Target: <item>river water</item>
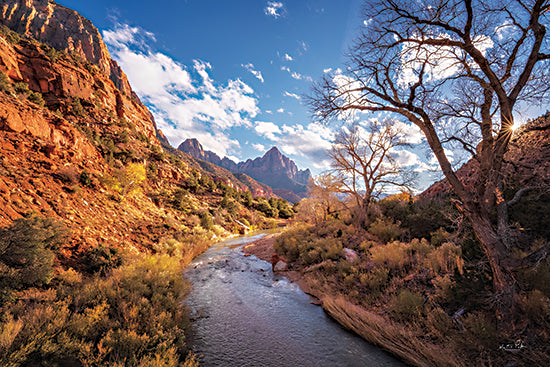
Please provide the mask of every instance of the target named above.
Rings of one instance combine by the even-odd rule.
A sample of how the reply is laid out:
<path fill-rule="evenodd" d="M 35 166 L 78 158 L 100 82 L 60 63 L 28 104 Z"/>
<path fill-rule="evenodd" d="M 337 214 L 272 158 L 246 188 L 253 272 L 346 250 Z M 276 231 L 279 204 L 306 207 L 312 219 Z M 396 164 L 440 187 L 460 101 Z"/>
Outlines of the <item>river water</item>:
<path fill-rule="evenodd" d="M 314 367 L 335 366 L 404 366 L 401 362 L 343 329 L 326 315 L 320 307 L 311 304 L 311 298 L 284 277 L 272 273 L 271 264 L 252 256 L 246 258 L 240 248 L 259 238 L 261 235 L 231 239 L 217 244 L 195 259 L 187 268 L 186 275 L 193 285 L 193 289 L 187 300 L 193 320 L 192 348 L 200 358 L 201 366 L 243 367 L 248 366 L 310 366 Z"/>

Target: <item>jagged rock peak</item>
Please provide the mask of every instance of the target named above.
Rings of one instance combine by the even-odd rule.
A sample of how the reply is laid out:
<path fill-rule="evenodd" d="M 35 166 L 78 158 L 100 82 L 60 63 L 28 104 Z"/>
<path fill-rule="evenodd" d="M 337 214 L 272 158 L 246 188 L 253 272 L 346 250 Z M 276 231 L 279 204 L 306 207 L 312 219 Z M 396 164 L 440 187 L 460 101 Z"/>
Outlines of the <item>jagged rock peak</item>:
<path fill-rule="evenodd" d="M 182 150 L 183 149 L 197 151 L 205 151 L 199 141 L 195 138 L 190 138 L 181 143 L 178 149 Z"/>
<path fill-rule="evenodd" d="M 220 165 L 222 160 L 220 158 L 216 153 L 209 151 L 205 151 L 199 141 L 195 138 L 188 138 L 178 146 L 178 150 L 182 151 L 190 155 L 195 158 L 205 160 L 217 165 Z"/>
<path fill-rule="evenodd" d="M 117 88 L 131 96 L 132 91 L 126 76 L 116 62 L 112 60 L 99 32 L 92 22 L 73 10 L 58 4 L 50 0 L 4 0 L 0 6 L 0 23 L 19 33 L 36 39 L 56 49 L 78 54 L 82 58 L 96 64 L 105 75 L 109 76 Z"/>
<path fill-rule="evenodd" d="M 278 194 L 290 201 L 296 201 L 306 195 L 311 174 L 309 169 L 303 170 L 299 170 L 294 162 L 289 158 L 281 153 L 277 147 L 273 147 L 262 156 L 254 159 L 249 159 L 244 162 L 236 163 L 226 157 L 220 159 L 218 155 L 210 151 L 205 151 L 197 139 L 188 139 L 178 146 L 178 149 L 192 156 L 220 166 L 234 173 L 243 173 L 269 186 L 278 191 Z"/>

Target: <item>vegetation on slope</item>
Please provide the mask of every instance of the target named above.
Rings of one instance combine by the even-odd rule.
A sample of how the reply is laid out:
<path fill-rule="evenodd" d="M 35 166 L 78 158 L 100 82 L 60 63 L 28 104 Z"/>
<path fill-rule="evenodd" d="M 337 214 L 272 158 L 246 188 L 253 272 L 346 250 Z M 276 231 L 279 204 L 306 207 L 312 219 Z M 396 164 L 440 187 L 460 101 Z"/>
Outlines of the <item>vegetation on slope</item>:
<path fill-rule="evenodd" d="M 256 197 L 227 178 L 202 170 L 199 165 L 163 149 L 154 135 L 154 126 L 149 114 L 135 96 L 124 95 L 92 64 L 76 56 L 61 52 L 2 28 L 7 47 L 2 48 L 0 57 L 11 59 L 17 50 L 32 57 L 22 63 L 40 63 L 41 68 L 0 70 L 0 104 L 7 119 L 0 123 L 0 209 L 0 365 L 44 365 L 197 366 L 194 355 L 188 353 L 186 334 L 189 324 L 186 307 L 181 303 L 191 287 L 182 277 L 183 266 L 218 239 L 258 228 L 275 227 L 281 219 L 293 216 L 293 209 L 282 199 Z M 64 86 L 41 94 L 35 81 L 43 77 L 35 73 L 45 70 L 62 80 L 78 75 L 82 84 L 75 88 Z"/>

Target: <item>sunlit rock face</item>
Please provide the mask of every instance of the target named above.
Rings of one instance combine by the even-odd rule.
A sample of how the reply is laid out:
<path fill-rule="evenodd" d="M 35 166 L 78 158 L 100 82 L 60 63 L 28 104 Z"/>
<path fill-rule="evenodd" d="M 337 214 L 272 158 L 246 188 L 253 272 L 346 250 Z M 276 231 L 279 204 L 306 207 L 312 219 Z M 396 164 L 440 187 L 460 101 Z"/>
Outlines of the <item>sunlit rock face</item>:
<path fill-rule="evenodd" d="M 260 182 L 270 186 L 276 194 L 294 203 L 307 195 L 308 183 L 311 177 L 311 173 L 309 169 L 303 170 L 299 170 L 296 165 L 292 160 L 285 156 L 275 147 L 271 148 L 264 156 L 242 162 L 236 163 L 225 157 L 222 159 L 215 153 L 204 149 L 197 139 L 188 139 L 178 146 L 178 149 L 196 158 L 201 159 L 222 167 L 234 173 L 243 173 L 251 177 Z"/>
<path fill-rule="evenodd" d="M 83 17 L 75 11 L 48 0 L 4 0 L 0 10 L 0 23 L 21 34 L 34 38 L 59 50 L 66 51 L 70 54 L 74 54 L 97 65 L 102 72 L 109 77 L 121 92 L 131 95 L 132 90 L 126 76 L 115 61 L 111 59 L 109 52 L 98 31 L 89 20 Z"/>
<path fill-rule="evenodd" d="M 550 114 L 546 114 L 515 129 L 510 142 L 508 151 L 505 155 L 505 163 L 504 172 L 507 177 L 507 182 L 522 186 L 545 186 L 550 179 Z M 457 170 L 457 174 L 468 190 L 473 190 L 477 176 L 477 172 L 479 165 L 476 160 L 472 159 Z M 420 196 L 428 198 L 434 198 L 444 196 L 450 193 L 451 189 L 446 179 L 444 179 L 427 188 Z"/>

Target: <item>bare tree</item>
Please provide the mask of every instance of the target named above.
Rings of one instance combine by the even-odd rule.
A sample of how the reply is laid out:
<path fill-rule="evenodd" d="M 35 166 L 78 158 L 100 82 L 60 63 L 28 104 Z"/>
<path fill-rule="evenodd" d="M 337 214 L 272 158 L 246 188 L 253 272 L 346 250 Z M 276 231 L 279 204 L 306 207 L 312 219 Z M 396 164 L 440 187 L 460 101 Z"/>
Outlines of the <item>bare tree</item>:
<path fill-rule="evenodd" d="M 368 130 L 364 130 L 358 125 L 353 126 L 351 130 L 343 128 L 336 138 L 329 155 L 332 164 L 334 177 L 339 184 L 335 188 L 341 193 L 351 196 L 355 201 L 358 211 L 360 224 L 365 220 L 371 201 L 387 190 L 389 186 L 396 186 L 407 189 L 414 182 L 414 175 L 412 170 L 406 170 L 398 164 L 396 148 L 407 144 L 404 140 L 401 131 L 387 119 L 382 122 L 375 120 L 368 124 Z"/>
<path fill-rule="evenodd" d="M 341 184 L 337 178 L 329 173 L 326 173 L 310 179 L 308 196 L 318 201 L 318 204 L 322 211 L 322 220 L 326 221 L 329 216 L 334 216 L 341 212 L 344 206 L 344 202 L 337 196 L 341 191 Z"/>
<path fill-rule="evenodd" d="M 515 266 L 524 266 L 547 255 L 550 246 L 546 246 L 521 261 L 512 258 L 513 239 L 509 236 L 507 212 L 508 203 L 503 196 L 505 156 L 514 127 L 514 114 L 523 102 L 540 102 L 549 95 L 549 79 L 546 29 L 549 0 L 438 0 L 427 2 L 400 0 L 371 0 L 364 6 L 365 28 L 350 52 L 350 64 L 344 73 L 326 76 L 315 88 L 310 102 L 316 115 L 326 119 L 355 111 L 383 112 L 403 116 L 421 129 L 445 176 L 459 199 L 458 206 L 469 220 L 487 256 L 492 270 L 495 295 L 502 316 L 509 318 L 514 309 L 516 298 L 515 280 L 512 272 Z M 468 190 L 457 175 L 443 147 L 460 148 L 469 153 L 479 165 L 475 190 Z"/>

